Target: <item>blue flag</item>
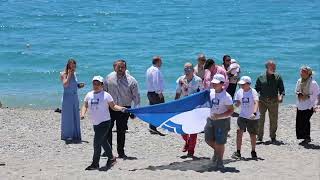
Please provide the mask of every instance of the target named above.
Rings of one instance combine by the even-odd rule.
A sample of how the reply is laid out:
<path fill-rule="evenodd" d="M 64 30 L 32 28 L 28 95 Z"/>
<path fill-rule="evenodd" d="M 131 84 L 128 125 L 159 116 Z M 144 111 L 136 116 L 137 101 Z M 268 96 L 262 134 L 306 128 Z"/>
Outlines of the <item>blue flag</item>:
<path fill-rule="evenodd" d="M 192 134 L 199 133 L 203 131 L 205 126 L 207 117 L 210 115 L 210 90 L 205 90 L 194 94 L 171 102 L 153 105 L 138 108 L 128 109 L 128 112 L 135 114 L 138 118 L 144 121 L 157 127 L 163 128 L 171 132 L 174 132 L 180 134 Z"/>

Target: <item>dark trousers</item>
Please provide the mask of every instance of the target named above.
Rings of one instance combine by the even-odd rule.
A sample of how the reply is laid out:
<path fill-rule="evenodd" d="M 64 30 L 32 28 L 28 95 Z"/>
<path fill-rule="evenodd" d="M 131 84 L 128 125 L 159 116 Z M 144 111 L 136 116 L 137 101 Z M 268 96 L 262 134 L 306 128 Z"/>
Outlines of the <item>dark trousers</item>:
<path fill-rule="evenodd" d="M 236 91 L 237 85 L 237 84 L 230 83 L 226 91 L 232 96 L 232 100 L 234 97 L 234 95 Z"/>
<path fill-rule="evenodd" d="M 314 112 L 313 109 L 303 110 L 298 110 L 297 108 L 296 121 L 296 133 L 297 139 L 310 139 L 310 120 Z"/>
<path fill-rule="evenodd" d="M 147 95 L 149 101 L 149 105 L 153 105 L 163 103 L 165 102 L 163 97 L 163 99 L 162 99 L 158 96 L 160 95 L 154 92 L 148 92 Z M 150 129 L 155 130 L 156 130 L 156 127 L 150 124 L 149 127 Z"/>
<path fill-rule="evenodd" d="M 92 164 L 99 165 L 101 150 L 101 148 L 102 146 L 107 154 L 107 157 L 110 159 L 114 158 L 113 157 L 111 148 L 107 140 L 107 135 L 110 128 L 111 120 L 100 123 L 99 125 L 95 125 L 93 126 L 95 134 L 94 135 L 94 141 L 93 145 L 94 149 L 93 160 Z"/>
<path fill-rule="evenodd" d="M 128 130 L 128 123 L 129 113 L 125 113 L 118 111 L 114 111 L 110 108 L 109 107 L 111 118 L 111 122 L 110 129 L 108 133 L 108 141 L 112 149 L 112 128 L 114 127 L 114 123 L 116 123 L 117 135 L 117 151 L 119 156 L 124 155 L 125 137 L 126 130 Z M 130 108 L 130 106 L 126 106 L 126 108 Z"/>

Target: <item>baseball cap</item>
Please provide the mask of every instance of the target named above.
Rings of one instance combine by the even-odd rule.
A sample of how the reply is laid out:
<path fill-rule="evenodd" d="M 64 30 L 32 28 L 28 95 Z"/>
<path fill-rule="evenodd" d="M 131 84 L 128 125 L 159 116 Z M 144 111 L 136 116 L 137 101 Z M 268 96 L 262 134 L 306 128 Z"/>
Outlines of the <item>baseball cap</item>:
<path fill-rule="evenodd" d="M 94 76 L 92 80 L 93 81 L 98 81 L 102 83 L 103 83 L 103 79 L 104 81 L 103 77 L 99 76 Z"/>
<path fill-rule="evenodd" d="M 241 80 L 237 83 L 241 85 L 248 83 L 249 84 L 251 84 L 251 82 L 252 82 L 250 77 L 248 76 L 243 76 L 239 79 Z"/>
<path fill-rule="evenodd" d="M 210 82 L 214 84 L 224 83 L 225 81 L 225 77 L 221 74 L 215 74 L 212 81 Z"/>

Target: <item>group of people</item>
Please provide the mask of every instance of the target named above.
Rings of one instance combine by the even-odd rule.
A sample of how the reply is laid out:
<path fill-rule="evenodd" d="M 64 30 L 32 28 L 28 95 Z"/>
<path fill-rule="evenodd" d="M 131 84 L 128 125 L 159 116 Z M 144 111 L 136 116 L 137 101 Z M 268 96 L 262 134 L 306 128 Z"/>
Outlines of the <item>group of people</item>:
<path fill-rule="evenodd" d="M 179 77 L 176 82 L 176 91 L 175 100 L 206 89 L 210 89 L 211 111 L 204 129 L 206 143 L 215 150 L 212 160 L 216 168 L 223 168 L 223 156 L 228 133 L 230 129 L 230 118 L 234 113 L 234 106 L 241 108 L 237 122 L 237 141 L 236 150 L 232 157 L 241 159 L 241 152 L 242 136 L 244 132 L 249 131 L 252 148 L 251 154 L 252 158 L 258 158 L 255 150 L 256 140 L 263 142 L 265 115 L 269 111 L 271 142 L 276 142 L 276 133 L 278 125 L 278 115 L 279 103 L 283 102 L 285 91 L 283 80 L 276 70 L 276 63 L 272 60 L 268 60 L 265 65 L 266 71 L 258 77 L 253 88 L 250 76 L 240 76 L 241 72 L 239 63 L 228 55 L 223 56 L 223 63 L 220 67 L 213 59 L 207 59 L 204 54 L 199 54 L 195 67 L 190 61 L 184 64 L 184 75 Z M 84 87 L 84 83 L 78 83 L 76 76 L 76 60 L 70 59 L 61 75 L 64 89 L 62 108 L 61 139 L 69 143 L 81 141 L 80 120 L 84 118 L 87 112 L 92 123 L 95 134 L 93 143 L 94 151 L 92 164 L 85 170 L 107 170 L 117 161 L 112 152 L 112 129 L 116 123 L 117 133 L 117 146 L 118 158 L 128 159 L 124 151 L 126 130 L 128 130 L 128 119 L 130 114 L 126 112 L 128 108 L 140 106 L 140 95 L 137 81 L 127 69 L 126 60 L 116 60 L 113 65 L 114 70 L 104 78 L 100 76 L 94 76 L 92 80 L 92 90 L 85 96 L 83 105 L 80 113 L 77 89 Z M 319 96 L 319 86 L 312 76 L 312 69 L 306 65 L 300 68 L 300 78 L 297 83 L 295 92 L 297 96 L 296 135 L 298 139 L 303 139 L 302 144 L 311 142 L 310 133 L 310 119 L 315 110 Z M 159 55 L 152 58 L 152 65 L 146 70 L 147 95 L 150 105 L 164 103 L 165 99 L 163 94 L 165 89 L 164 75 L 161 70 L 162 59 Z M 185 134 L 181 136 L 184 141 L 183 152 L 187 152 L 187 156 L 192 157 L 194 156 L 197 139 L 197 134 Z M 99 163 L 102 147 L 104 151 L 103 156 L 108 158 L 106 166 L 99 168 Z M 150 133 L 162 135 L 155 126 L 150 124 L 149 129 Z M 238 84 L 240 88 L 236 92 Z"/>

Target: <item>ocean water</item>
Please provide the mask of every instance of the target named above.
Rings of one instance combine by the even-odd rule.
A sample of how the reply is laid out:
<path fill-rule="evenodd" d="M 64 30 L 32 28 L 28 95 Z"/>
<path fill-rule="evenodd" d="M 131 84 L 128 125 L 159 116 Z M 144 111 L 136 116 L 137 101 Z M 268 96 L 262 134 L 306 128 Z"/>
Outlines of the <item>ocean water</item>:
<path fill-rule="evenodd" d="M 266 0 L 262 1 L 234 0 L 213 1 L 207 0 L 145 0 L 127 1 L 121 0 L 97 1 L 71 0 L 67 1 L 57 0 L 36 0 L 32 1 L 0 0 L 0 100 L 5 106 L 14 107 L 48 108 L 59 107 L 63 90 L 59 77 L 59 72 L 63 70 L 67 60 L 71 57 L 75 58 L 78 63 L 77 73 L 79 81 L 87 83 L 87 87 L 79 91 L 79 98 L 83 99 L 85 93 L 89 91 L 91 87 L 90 81 L 93 75 L 105 75 L 112 71 L 112 62 L 120 57 L 128 62 L 128 68 L 131 74 L 138 80 L 141 91 L 143 104 L 147 103 L 146 96 L 145 71 L 150 66 L 152 56 L 159 55 L 163 57 L 163 72 L 165 76 L 166 86 L 165 92 L 167 101 L 173 100 L 175 89 L 175 81 L 183 72 L 183 64 L 188 61 L 196 63 L 197 54 L 201 52 L 221 63 L 223 54 L 229 54 L 240 62 L 242 69 L 242 75 L 249 75 L 255 80 L 258 75 L 265 71 L 264 62 L 269 58 L 276 58 L 278 71 L 284 78 L 287 95 L 285 103 L 289 104 L 294 102 L 294 89 L 296 81 L 299 76 L 299 67 L 304 64 L 310 65 L 316 73 L 315 77 L 319 82 L 320 76 L 320 0 Z"/>

